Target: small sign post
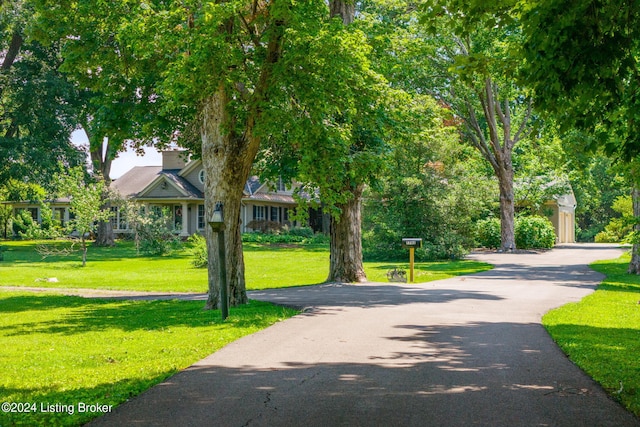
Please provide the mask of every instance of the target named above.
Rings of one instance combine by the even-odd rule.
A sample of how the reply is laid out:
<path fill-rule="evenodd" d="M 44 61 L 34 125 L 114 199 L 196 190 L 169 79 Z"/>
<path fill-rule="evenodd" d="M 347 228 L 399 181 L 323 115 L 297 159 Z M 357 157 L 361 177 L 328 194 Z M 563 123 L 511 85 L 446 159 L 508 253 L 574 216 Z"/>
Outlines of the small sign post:
<path fill-rule="evenodd" d="M 410 252 L 410 276 L 409 281 L 412 282 L 414 281 L 414 258 L 415 248 L 422 248 L 422 238 L 402 238 L 402 248 L 408 248 Z"/>

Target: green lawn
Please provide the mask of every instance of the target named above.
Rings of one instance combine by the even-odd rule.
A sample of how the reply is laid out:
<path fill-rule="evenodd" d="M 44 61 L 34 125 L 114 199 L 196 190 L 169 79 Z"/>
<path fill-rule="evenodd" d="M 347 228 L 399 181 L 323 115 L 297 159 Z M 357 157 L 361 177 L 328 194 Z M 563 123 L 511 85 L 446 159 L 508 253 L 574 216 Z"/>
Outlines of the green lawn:
<path fill-rule="evenodd" d="M 8 292 L 1 292 L 0 297 L 0 402 L 18 402 L 35 404 L 35 413 L 8 413 L 0 411 L 0 426 L 21 425 L 81 425 L 100 413 L 78 413 L 78 404 L 117 405 L 235 340 L 293 315 L 296 311 L 260 302 L 252 301 L 249 305 L 232 309 L 229 318 L 223 324 L 218 311 L 203 311 L 201 301 L 119 301 L 93 300 L 76 297 Z M 40 404 L 74 406 L 73 416 L 67 411 L 60 413 L 42 413 Z"/>
<path fill-rule="evenodd" d="M 0 286 L 26 286 L 128 290 L 146 291 L 205 292 L 207 287 L 207 270 L 195 268 L 191 265 L 191 257 L 188 249 L 181 250 L 169 256 L 159 257 L 138 256 L 131 242 L 119 242 L 115 248 L 89 248 L 87 267 L 81 267 L 80 256 L 42 258 L 35 250 L 35 242 L 3 242 L 5 260 L 0 262 Z M 296 245 L 278 246 L 244 243 L 247 290 L 297 286 L 322 283 L 327 277 L 329 265 L 328 245 Z M 424 282 L 491 269 L 488 264 L 466 261 L 451 262 L 415 263 L 415 282 Z M 371 281 L 387 282 L 386 272 L 395 267 L 408 269 L 408 264 L 394 263 L 365 263 L 366 273 Z M 45 282 L 48 277 L 57 279 L 56 283 Z"/>
<path fill-rule="evenodd" d="M 553 338 L 570 358 L 588 374 L 601 384 L 613 397 L 638 416 L 640 415 L 640 276 L 625 274 L 629 261 L 628 255 L 615 260 L 595 262 L 591 267 L 608 276 L 595 292 L 577 303 L 572 303 L 550 312 L 543 319 L 543 323 Z"/>

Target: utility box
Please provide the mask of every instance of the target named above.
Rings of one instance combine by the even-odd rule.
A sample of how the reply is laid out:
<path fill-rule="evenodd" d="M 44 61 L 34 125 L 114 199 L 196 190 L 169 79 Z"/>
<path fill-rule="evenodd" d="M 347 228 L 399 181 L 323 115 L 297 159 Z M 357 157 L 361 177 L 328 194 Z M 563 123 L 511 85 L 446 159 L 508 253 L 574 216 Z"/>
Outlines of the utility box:
<path fill-rule="evenodd" d="M 414 249 L 423 247 L 422 246 L 422 239 L 420 238 L 403 238 L 402 241 L 402 248 L 409 248 L 409 249 L 413 248 Z"/>

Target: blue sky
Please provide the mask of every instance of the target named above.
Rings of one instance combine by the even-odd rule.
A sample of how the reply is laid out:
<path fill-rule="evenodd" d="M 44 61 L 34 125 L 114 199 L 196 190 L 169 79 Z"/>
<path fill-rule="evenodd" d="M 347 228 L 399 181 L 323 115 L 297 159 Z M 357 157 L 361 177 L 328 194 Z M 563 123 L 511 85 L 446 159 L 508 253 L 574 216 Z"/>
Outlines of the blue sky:
<path fill-rule="evenodd" d="M 145 147 L 145 156 L 139 156 L 132 150 L 122 153 L 112 162 L 111 178 L 115 179 L 119 177 L 135 166 L 160 166 L 162 162 L 161 154 L 153 147 Z M 85 133 L 81 130 L 73 132 L 71 139 L 73 143 L 79 146 L 88 146 L 88 141 Z"/>

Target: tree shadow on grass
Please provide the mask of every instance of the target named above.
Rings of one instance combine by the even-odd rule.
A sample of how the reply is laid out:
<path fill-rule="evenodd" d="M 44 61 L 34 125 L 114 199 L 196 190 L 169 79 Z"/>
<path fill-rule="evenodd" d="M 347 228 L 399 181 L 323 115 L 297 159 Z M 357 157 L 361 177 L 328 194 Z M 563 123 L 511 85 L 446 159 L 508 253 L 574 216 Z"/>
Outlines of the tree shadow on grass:
<path fill-rule="evenodd" d="M 3 402 L 16 403 L 29 403 L 29 412 L 0 412 L 0 425 L 5 426 L 21 425 L 28 426 L 54 426 L 63 425 L 72 426 L 83 425 L 93 419 L 111 411 L 118 405 L 137 395 L 173 375 L 177 372 L 172 369 L 156 374 L 153 378 L 139 379 L 128 379 L 101 384 L 94 387 L 73 388 L 52 386 L 44 384 L 38 388 L 8 388 L 0 385 L 0 396 L 3 396 Z"/>
<path fill-rule="evenodd" d="M 272 304 L 252 300 L 250 304 L 232 309 L 229 321 L 233 326 L 223 323 L 217 310 L 204 311 L 202 301 L 180 301 L 176 300 L 138 301 L 107 299 L 91 299 L 69 296 L 43 295 L 20 295 L 0 299 L 0 312 L 9 313 L 18 313 L 36 310 L 49 310 L 62 309 L 62 313 L 54 319 L 43 321 L 27 321 L 0 327 L 0 331 L 8 336 L 30 335 L 35 333 L 62 334 L 68 335 L 113 329 L 125 331 L 161 331 L 175 327 L 210 327 L 215 324 L 219 324 L 220 328 L 241 327 L 264 327 L 271 323 L 260 312 Z"/>

